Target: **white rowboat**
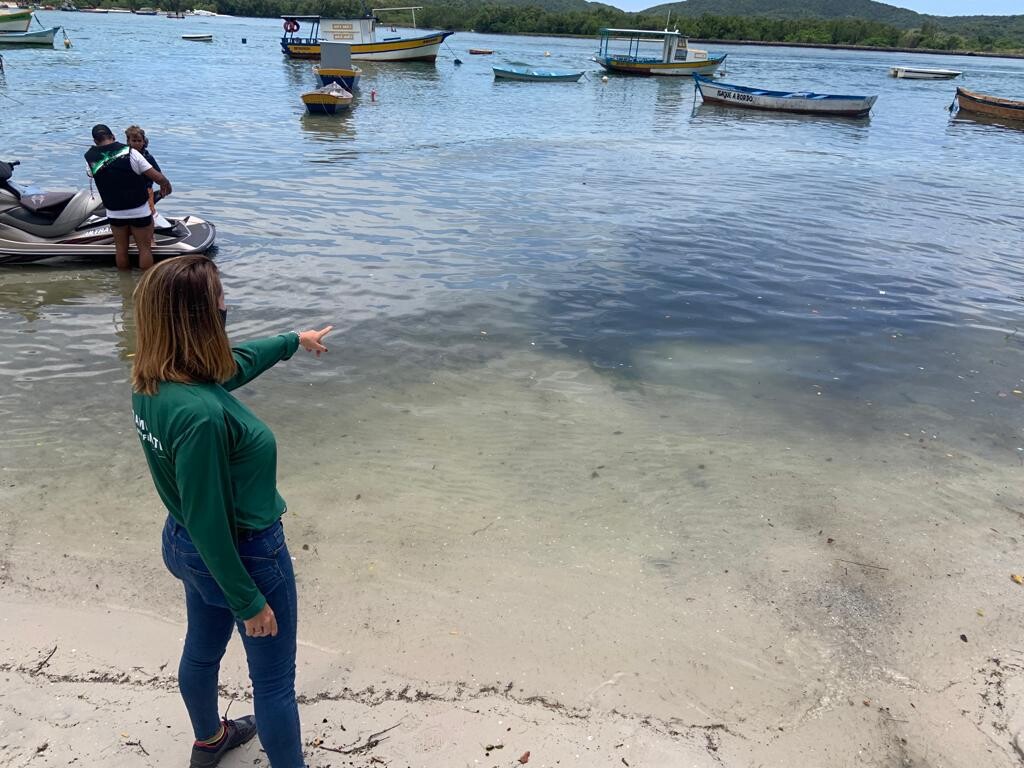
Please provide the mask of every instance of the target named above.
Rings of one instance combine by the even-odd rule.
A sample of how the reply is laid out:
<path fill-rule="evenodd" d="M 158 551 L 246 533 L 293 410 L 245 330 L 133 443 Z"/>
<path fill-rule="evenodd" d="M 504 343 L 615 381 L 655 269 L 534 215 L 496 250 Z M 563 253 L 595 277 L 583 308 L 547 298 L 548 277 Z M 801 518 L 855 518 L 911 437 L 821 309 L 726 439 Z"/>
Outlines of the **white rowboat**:
<path fill-rule="evenodd" d="M 0 33 L 0 46 L 15 45 L 44 46 L 48 46 L 52 47 L 56 34 L 61 30 L 61 26 L 52 28 L 37 30 L 31 32 L 15 33 Z"/>
<path fill-rule="evenodd" d="M 851 117 L 862 117 L 868 114 L 878 95 L 864 96 L 821 94 L 807 91 L 797 92 L 774 91 L 717 82 L 699 75 L 694 75 L 694 79 L 704 101 L 724 104 L 738 107 L 809 114 Z"/>
<path fill-rule="evenodd" d="M 935 79 L 942 80 L 955 78 L 961 75 L 961 71 L 942 69 L 935 69 L 904 67 L 900 66 L 890 68 L 890 76 L 903 79 Z"/>

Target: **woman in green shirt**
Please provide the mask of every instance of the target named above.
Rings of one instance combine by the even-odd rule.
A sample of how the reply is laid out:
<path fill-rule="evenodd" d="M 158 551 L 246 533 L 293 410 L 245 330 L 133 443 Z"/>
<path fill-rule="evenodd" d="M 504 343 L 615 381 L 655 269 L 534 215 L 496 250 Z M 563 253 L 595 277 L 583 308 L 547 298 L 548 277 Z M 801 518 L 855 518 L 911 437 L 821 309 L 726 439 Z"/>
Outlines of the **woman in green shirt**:
<path fill-rule="evenodd" d="M 225 330 L 226 308 L 216 265 L 204 256 L 182 256 L 159 263 L 144 275 L 135 291 L 137 342 L 132 374 L 134 421 L 156 489 L 169 513 L 163 533 L 163 558 L 168 569 L 184 583 L 188 627 L 179 668 L 179 686 L 195 733 L 190 768 L 216 767 L 224 753 L 258 734 L 273 768 L 304 768 L 294 687 L 297 619 L 295 579 L 280 520 L 287 507 L 276 489 L 276 443 L 271 429 L 230 393 L 281 361 L 289 359 L 300 346 L 318 356 L 327 349 L 321 342 L 331 328 L 283 334 L 230 347 Z M 220 661 L 236 624 L 244 644 L 254 692 L 255 715 L 229 721 L 218 718 L 218 675 Z"/>

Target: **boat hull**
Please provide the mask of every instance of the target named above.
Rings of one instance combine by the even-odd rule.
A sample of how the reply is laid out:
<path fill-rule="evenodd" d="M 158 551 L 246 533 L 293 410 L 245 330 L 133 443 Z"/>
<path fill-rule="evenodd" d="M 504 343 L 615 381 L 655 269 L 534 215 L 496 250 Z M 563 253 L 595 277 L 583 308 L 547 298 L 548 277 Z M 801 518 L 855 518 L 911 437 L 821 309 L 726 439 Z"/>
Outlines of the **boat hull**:
<path fill-rule="evenodd" d="M 372 43 L 351 44 L 351 59 L 359 61 L 435 61 L 441 44 L 454 32 L 444 31 L 424 36 Z M 282 50 L 289 58 L 318 60 L 320 56 L 320 40 L 314 40 L 283 37 L 281 41 Z"/>
<path fill-rule="evenodd" d="M 906 67 L 892 67 L 890 70 L 890 76 L 901 79 L 915 79 L 944 80 L 953 79 L 963 74 L 959 71 L 935 69 L 918 69 Z"/>
<path fill-rule="evenodd" d="M 593 59 L 607 71 L 624 74 L 639 76 L 688 76 L 708 74 L 713 74 L 724 62 L 728 54 L 717 56 L 711 56 L 703 60 L 662 62 L 637 60 L 627 57 L 605 56 L 597 56 Z"/>
<path fill-rule="evenodd" d="M 302 94 L 301 98 L 307 110 L 311 114 L 332 115 L 349 108 L 353 100 L 352 93 L 335 84 L 329 84 L 314 91 Z"/>
<path fill-rule="evenodd" d="M 956 98 L 959 109 L 966 112 L 974 113 L 1007 120 L 1024 121 L 1024 101 L 1020 101 L 996 97 L 967 90 L 963 88 L 957 88 Z"/>
<path fill-rule="evenodd" d="M 5 237 L 10 232 L 0 229 L 0 264 L 23 264 L 52 259 L 70 259 L 107 260 L 112 259 L 115 253 L 113 234 L 107 220 L 101 217 L 95 217 L 59 241 L 52 241 L 15 232 L 16 239 Z M 170 219 L 175 228 L 175 232 L 155 231 L 153 254 L 156 260 L 177 256 L 205 252 L 214 246 L 216 230 L 213 224 L 195 216 L 187 216 L 181 219 Z M 137 246 L 132 242 L 129 249 L 131 255 L 137 255 Z"/>
<path fill-rule="evenodd" d="M 0 11 L 0 33 L 14 33 L 27 32 L 31 24 L 32 18 L 32 10 L 16 10 L 9 12 L 4 11 Z"/>
<path fill-rule="evenodd" d="M 33 46 L 52 47 L 57 33 L 60 31 L 61 27 L 55 27 L 53 28 L 20 33 L 0 33 L 0 46 L 16 45 Z"/>
<path fill-rule="evenodd" d="M 308 113 L 315 115 L 333 115 L 350 108 L 350 101 L 325 99 L 314 101 L 308 101 L 304 98 L 303 100 Z"/>
<path fill-rule="evenodd" d="M 537 82 L 578 82 L 583 75 L 582 71 L 535 70 L 529 69 L 512 69 L 492 67 L 495 80 L 503 80 Z"/>
<path fill-rule="evenodd" d="M 326 86 L 332 83 L 336 83 L 351 92 L 358 88 L 362 72 L 361 68 L 355 67 L 349 69 L 343 68 L 331 69 L 314 65 L 313 70 L 321 86 Z"/>
<path fill-rule="evenodd" d="M 715 82 L 698 76 L 695 80 L 704 101 L 744 108 L 828 116 L 853 117 L 863 117 L 869 113 L 878 96 L 846 96 L 800 92 L 770 91 Z"/>

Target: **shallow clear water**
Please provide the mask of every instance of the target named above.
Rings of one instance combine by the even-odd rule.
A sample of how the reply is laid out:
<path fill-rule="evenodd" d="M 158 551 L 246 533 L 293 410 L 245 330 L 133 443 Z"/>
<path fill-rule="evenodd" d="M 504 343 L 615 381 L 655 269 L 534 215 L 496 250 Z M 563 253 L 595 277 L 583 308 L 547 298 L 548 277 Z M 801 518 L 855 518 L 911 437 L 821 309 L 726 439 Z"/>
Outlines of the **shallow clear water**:
<path fill-rule="evenodd" d="M 509 353 L 524 345 L 622 376 L 698 388 L 701 380 L 685 363 L 641 370 L 636 362 L 666 345 L 682 344 L 714 355 L 738 346 L 761 355 L 748 371 L 777 373 L 776 387 L 824 383 L 848 396 L 883 402 L 896 388 L 913 388 L 966 419 L 1007 419 L 995 390 L 1012 391 L 1016 377 L 1003 370 L 967 388 L 955 376 L 978 377 L 993 358 L 1012 369 L 1020 360 L 1014 331 L 1019 321 L 1022 244 L 1019 216 L 1024 130 L 948 118 L 955 83 L 891 80 L 886 69 L 907 55 L 730 46 L 726 80 L 769 87 L 880 94 L 871 119 L 852 121 L 754 113 L 698 104 L 687 80 L 613 78 L 606 84 L 588 58 L 593 41 L 457 35 L 449 41 L 464 63 L 456 67 L 447 49 L 433 65 L 366 65 L 362 92 L 350 114 L 334 118 L 305 116 L 297 94 L 314 84 L 309 63 L 287 61 L 279 53 L 277 21 L 42 14 L 43 22 L 67 24 L 71 50 L 8 50 L 0 87 L 5 156 L 23 160 L 16 178 L 42 186 L 84 185 L 81 160 L 91 123 L 142 124 L 176 189 L 167 213 L 197 212 L 218 224 L 219 260 L 229 286 L 233 332 L 243 336 L 303 323 L 336 322 L 350 377 L 372 381 L 407 378 L 424 362 L 455 357 L 487 330 L 487 354 Z M 0 276 L 0 372 L 13 413 L 44 387 L 73 388 L 74 399 L 106 405 L 114 390 L 99 385 L 124 382 L 130 333 L 130 285 L 103 269 L 6 269 Z M 1017 96 L 1024 61 L 913 56 L 914 65 L 963 68 L 970 88 Z M 580 84 L 494 83 L 489 67 L 508 60 L 588 69 Z M 213 32 L 213 44 L 182 42 L 180 33 Z M 972 408 L 969 394 L 980 388 L 988 400 L 986 409 Z M 495 56 L 467 56 L 473 45 L 494 48 Z M 317 369 L 322 377 L 338 374 L 338 362 Z"/>

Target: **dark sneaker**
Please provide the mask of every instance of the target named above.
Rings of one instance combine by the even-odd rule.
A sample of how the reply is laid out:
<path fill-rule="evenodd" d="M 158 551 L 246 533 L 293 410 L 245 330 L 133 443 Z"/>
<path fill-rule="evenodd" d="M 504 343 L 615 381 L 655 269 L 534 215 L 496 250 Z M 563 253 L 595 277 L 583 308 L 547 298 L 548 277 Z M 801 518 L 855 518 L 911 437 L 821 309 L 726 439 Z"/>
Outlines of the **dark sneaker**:
<path fill-rule="evenodd" d="M 224 720 L 225 733 L 219 742 L 215 745 L 204 747 L 197 744 L 193 746 L 190 768 L 212 768 L 218 765 L 226 752 L 250 741 L 257 734 L 255 719 L 251 714 L 235 720 Z"/>

